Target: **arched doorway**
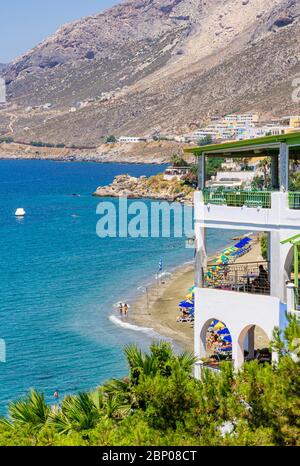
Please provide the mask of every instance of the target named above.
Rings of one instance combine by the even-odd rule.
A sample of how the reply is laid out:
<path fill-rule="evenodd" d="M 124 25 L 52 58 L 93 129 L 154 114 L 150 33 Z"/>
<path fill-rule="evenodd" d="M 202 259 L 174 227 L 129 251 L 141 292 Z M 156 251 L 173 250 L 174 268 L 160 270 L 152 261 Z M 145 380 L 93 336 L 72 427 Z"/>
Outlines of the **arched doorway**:
<path fill-rule="evenodd" d="M 291 279 L 291 276 L 293 268 L 294 250 L 294 249 L 292 246 L 289 250 L 288 254 L 287 254 L 284 266 L 284 277 L 286 281 Z"/>
<path fill-rule="evenodd" d="M 221 361 L 225 361 L 232 360 L 232 339 L 230 331 L 225 323 L 215 318 L 213 318 L 206 321 L 202 328 L 200 338 L 200 356 L 204 362 L 205 365 L 217 369 Z"/>
<path fill-rule="evenodd" d="M 250 324 L 243 329 L 239 336 L 238 340 L 237 363 L 238 367 L 247 361 L 256 360 L 260 363 L 272 363 L 272 354 L 269 349 L 270 341 L 268 336 L 264 330 L 260 327 L 254 324 Z"/>

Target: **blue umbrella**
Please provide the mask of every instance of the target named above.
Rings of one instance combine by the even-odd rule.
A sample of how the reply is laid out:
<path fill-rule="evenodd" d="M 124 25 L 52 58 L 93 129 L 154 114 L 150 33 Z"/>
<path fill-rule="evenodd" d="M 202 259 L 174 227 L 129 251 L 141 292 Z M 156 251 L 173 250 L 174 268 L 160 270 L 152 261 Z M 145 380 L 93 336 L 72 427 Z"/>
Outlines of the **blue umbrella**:
<path fill-rule="evenodd" d="M 194 303 L 186 301 L 183 301 L 179 303 L 179 307 L 188 308 L 194 308 Z"/>
<path fill-rule="evenodd" d="M 223 341 L 232 343 L 232 339 L 230 335 L 227 335 L 223 337 Z"/>
<path fill-rule="evenodd" d="M 230 352 L 232 351 L 232 348 L 230 347 L 226 347 L 222 348 L 219 348 L 219 351 L 223 351 Z"/>
<path fill-rule="evenodd" d="M 222 329 L 217 331 L 218 335 L 230 335 L 230 333 L 228 329 L 228 327 L 227 329 L 226 327 Z"/>
<path fill-rule="evenodd" d="M 219 321 L 216 319 L 214 319 L 211 324 L 210 327 L 214 327 Z"/>

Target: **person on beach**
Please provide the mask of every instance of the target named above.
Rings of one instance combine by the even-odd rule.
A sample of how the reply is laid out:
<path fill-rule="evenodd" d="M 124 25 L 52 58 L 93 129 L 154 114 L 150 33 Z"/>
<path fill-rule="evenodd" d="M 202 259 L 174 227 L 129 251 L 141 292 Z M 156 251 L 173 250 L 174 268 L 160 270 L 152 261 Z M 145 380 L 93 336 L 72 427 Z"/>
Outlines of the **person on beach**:
<path fill-rule="evenodd" d="M 128 315 L 129 307 L 127 303 L 125 303 L 124 307 L 124 311 L 126 318 Z"/>
<path fill-rule="evenodd" d="M 58 389 L 56 389 L 53 396 L 57 404 L 57 406 L 60 406 L 60 398 Z"/>
<path fill-rule="evenodd" d="M 121 303 L 120 302 L 118 308 L 120 316 L 124 315 L 123 314 L 123 304 Z"/>

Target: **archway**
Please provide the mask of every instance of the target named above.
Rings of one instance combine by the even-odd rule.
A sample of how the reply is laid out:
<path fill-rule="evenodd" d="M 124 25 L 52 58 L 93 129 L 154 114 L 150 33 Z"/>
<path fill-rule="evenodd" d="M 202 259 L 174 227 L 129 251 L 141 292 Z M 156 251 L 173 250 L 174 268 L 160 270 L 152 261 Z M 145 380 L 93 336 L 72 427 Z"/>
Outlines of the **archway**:
<path fill-rule="evenodd" d="M 201 330 L 200 337 L 200 356 L 206 365 L 208 366 L 217 368 L 222 361 L 227 360 L 232 360 L 232 339 L 230 331 L 225 323 L 215 318 L 213 318 L 206 321 Z"/>
<path fill-rule="evenodd" d="M 286 259 L 284 265 L 284 270 L 285 280 L 289 280 L 291 279 L 291 275 L 293 268 L 294 249 L 293 246 L 291 246 L 286 257 Z"/>
<path fill-rule="evenodd" d="M 237 367 L 241 366 L 244 362 L 254 360 L 258 360 L 259 363 L 271 363 L 272 359 L 272 354 L 269 349 L 270 341 L 269 337 L 264 330 L 260 327 L 254 324 L 250 324 L 243 329 L 240 334 L 238 340 L 238 344 L 236 358 L 237 358 L 236 365 Z"/>

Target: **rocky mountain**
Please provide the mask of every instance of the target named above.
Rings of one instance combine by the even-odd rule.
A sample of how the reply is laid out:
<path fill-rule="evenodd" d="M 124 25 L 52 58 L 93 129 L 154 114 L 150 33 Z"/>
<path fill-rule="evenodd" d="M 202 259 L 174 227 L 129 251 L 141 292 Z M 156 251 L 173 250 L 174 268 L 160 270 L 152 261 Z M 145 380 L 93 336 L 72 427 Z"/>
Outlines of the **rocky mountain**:
<path fill-rule="evenodd" d="M 198 126 L 207 116 L 237 111 L 257 110 L 267 114 L 284 114 L 296 111 L 298 104 L 292 100 L 294 78 L 300 77 L 300 6 L 298 0 L 270 0 L 266 3 L 259 0 L 130 0 L 102 13 L 63 26 L 55 34 L 8 66 L 4 73 L 6 81 L 9 107 L 0 112 L 0 132 L 24 141 L 38 140 L 71 144 L 96 144 L 108 134 L 150 134 L 156 131 L 179 133 Z"/>
<path fill-rule="evenodd" d="M 0 63 L 0 73 L 4 72 L 7 68 L 8 66 L 9 65 L 5 64 Z"/>

